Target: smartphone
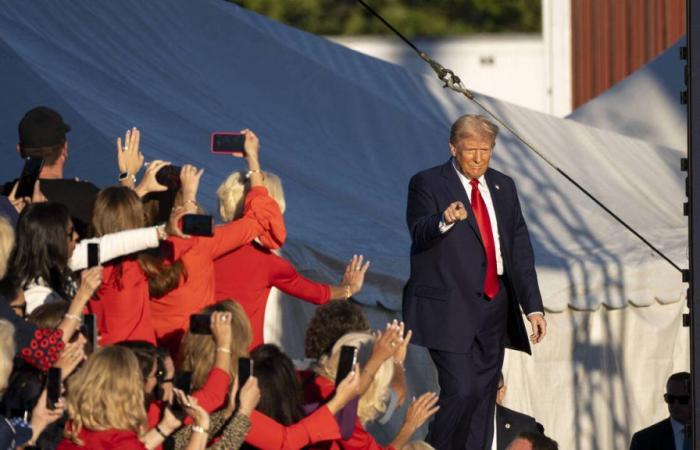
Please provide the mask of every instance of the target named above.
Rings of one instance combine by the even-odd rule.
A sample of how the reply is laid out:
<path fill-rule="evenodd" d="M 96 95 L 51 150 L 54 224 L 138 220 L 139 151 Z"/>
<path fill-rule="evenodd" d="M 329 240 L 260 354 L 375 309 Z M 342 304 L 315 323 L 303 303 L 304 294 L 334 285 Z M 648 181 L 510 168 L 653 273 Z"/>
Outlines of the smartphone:
<path fill-rule="evenodd" d="M 59 401 L 61 396 L 62 384 L 62 373 L 61 368 L 51 367 L 49 370 L 47 378 L 47 408 L 52 410 L 55 409 L 56 405 Z"/>
<path fill-rule="evenodd" d="M 238 369 L 239 391 L 246 382 L 250 376 L 253 376 L 253 359 L 244 357 L 238 357 Z"/>
<path fill-rule="evenodd" d="M 191 395 L 192 371 L 183 371 L 181 372 L 176 372 L 173 384 L 175 388 L 183 391 L 187 395 Z M 168 406 L 175 417 L 182 421 L 187 415 L 183 407 L 180 403 L 176 401 L 172 405 Z"/>
<path fill-rule="evenodd" d="M 245 150 L 244 146 L 245 142 L 245 135 L 237 132 L 213 132 L 211 135 L 211 153 L 230 154 L 241 157 L 245 155 Z"/>
<path fill-rule="evenodd" d="M 179 190 L 181 186 L 181 182 L 180 178 L 181 166 L 167 165 L 158 170 L 156 174 L 156 181 L 160 184 L 168 188 L 168 190 Z"/>
<path fill-rule="evenodd" d="M 213 217 L 209 215 L 187 214 L 182 217 L 182 232 L 187 235 L 198 236 L 204 236 L 209 237 L 213 236 Z"/>
<path fill-rule="evenodd" d="M 27 157 L 21 174 L 19 179 L 15 196 L 16 198 L 31 197 L 33 196 L 34 186 L 38 178 L 44 163 L 44 158 L 40 157 Z"/>
<path fill-rule="evenodd" d="M 341 437 L 346 440 L 352 436 L 357 418 L 357 409 L 359 402 L 359 398 L 355 397 L 336 413 L 336 417 L 341 433 Z M 341 349 L 336 376 L 336 388 L 348 375 L 353 369 L 357 361 L 358 348 L 351 346 L 342 346 Z"/>
<path fill-rule="evenodd" d="M 354 367 L 357 362 L 357 347 L 349 346 L 342 346 L 341 349 L 336 376 L 336 387 L 340 384 L 345 377 L 352 371 Z"/>
<path fill-rule="evenodd" d="M 187 395 L 191 395 L 192 371 L 180 371 L 175 374 L 174 379 L 174 388 L 178 389 L 182 391 Z"/>
<path fill-rule="evenodd" d="M 211 315 L 207 314 L 194 314 L 190 316 L 190 321 L 189 332 L 193 334 L 211 334 Z"/>
<path fill-rule="evenodd" d="M 100 263 L 99 243 L 88 243 L 87 248 L 87 268 L 97 267 Z"/>
<path fill-rule="evenodd" d="M 85 337 L 87 341 L 85 348 L 85 353 L 88 355 L 92 354 L 97 347 L 98 336 L 96 320 L 96 316 L 93 314 L 84 314 L 82 323 L 80 331 Z"/>

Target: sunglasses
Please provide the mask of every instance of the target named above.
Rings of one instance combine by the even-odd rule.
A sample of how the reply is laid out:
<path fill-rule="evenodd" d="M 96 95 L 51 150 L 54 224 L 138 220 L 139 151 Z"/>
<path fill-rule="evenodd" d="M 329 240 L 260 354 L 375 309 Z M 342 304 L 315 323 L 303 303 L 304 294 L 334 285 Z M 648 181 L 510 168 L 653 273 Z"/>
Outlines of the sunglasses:
<path fill-rule="evenodd" d="M 680 404 L 685 405 L 689 404 L 690 400 L 690 396 L 688 395 L 678 395 L 664 394 L 664 399 L 666 403 L 671 404 L 675 402 L 677 402 Z"/>

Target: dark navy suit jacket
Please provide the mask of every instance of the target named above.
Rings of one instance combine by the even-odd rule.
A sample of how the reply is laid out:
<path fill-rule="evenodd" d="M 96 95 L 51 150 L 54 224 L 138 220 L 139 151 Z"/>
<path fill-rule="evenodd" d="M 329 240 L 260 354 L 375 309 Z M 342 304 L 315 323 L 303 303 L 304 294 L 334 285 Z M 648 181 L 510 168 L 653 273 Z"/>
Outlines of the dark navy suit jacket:
<path fill-rule="evenodd" d="M 673 433 L 673 428 L 669 417 L 659 422 L 634 434 L 630 446 L 630 450 L 676 450 L 675 440 Z"/>
<path fill-rule="evenodd" d="M 468 352 L 480 327 L 482 311 L 484 307 L 483 288 L 486 266 L 486 259 L 479 231 L 464 188 L 450 159 L 446 164 L 417 173 L 410 179 L 407 209 L 407 221 L 412 240 L 410 278 L 404 289 L 403 314 L 407 327 L 413 331 L 413 343 L 432 349 L 458 353 Z M 509 177 L 493 169 L 488 169 L 485 178 L 493 201 L 500 237 L 500 245 L 504 268 L 503 280 L 509 295 L 506 347 L 530 353 L 530 347 L 520 308 L 526 313 L 544 311 L 535 271 L 533 251 L 513 180 Z M 466 207 L 469 219 L 457 223 L 444 234 L 439 233 L 439 225 L 443 211 L 454 201 L 461 201 Z"/>

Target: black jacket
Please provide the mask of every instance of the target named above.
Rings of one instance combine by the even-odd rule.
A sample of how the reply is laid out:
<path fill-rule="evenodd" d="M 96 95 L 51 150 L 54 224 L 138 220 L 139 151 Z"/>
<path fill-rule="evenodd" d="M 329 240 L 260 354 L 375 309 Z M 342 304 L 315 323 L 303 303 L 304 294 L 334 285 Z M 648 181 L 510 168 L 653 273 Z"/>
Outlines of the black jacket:
<path fill-rule="evenodd" d="M 496 426 L 497 450 L 505 450 L 510 443 L 522 432 L 543 433 L 543 428 L 536 421 L 533 417 L 524 414 L 504 407 L 500 405 L 496 405 Z"/>
<path fill-rule="evenodd" d="M 641 430 L 634 434 L 630 446 L 630 450 L 675 450 L 675 442 L 670 418 L 667 418 L 651 426 Z"/>

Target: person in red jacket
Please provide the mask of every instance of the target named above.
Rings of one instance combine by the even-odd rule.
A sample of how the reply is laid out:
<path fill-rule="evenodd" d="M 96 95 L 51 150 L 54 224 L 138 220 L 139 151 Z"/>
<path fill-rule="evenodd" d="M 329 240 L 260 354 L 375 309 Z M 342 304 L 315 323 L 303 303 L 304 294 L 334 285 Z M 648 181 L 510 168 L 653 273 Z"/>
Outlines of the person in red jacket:
<path fill-rule="evenodd" d="M 149 302 L 148 281 L 143 269 L 149 254 L 143 253 L 122 257 L 106 263 L 103 270 L 102 283 L 89 302 L 88 309 L 97 316 L 101 346 L 129 340 L 147 341 L 155 345 L 156 339 Z M 99 192 L 95 200 L 91 225 L 94 236 L 101 236 L 121 231 L 144 227 L 144 213 L 141 201 L 134 191 L 126 187 L 109 187 Z M 172 216 L 168 227 L 163 227 L 158 233 L 161 240 L 169 234 L 181 235 L 176 222 L 185 212 L 181 212 Z"/>
<path fill-rule="evenodd" d="M 68 380 L 67 406 L 69 418 L 66 433 L 67 437 L 58 446 L 58 450 L 68 450 L 88 448 L 92 450 L 108 449 L 141 450 L 145 448 L 139 439 L 146 429 L 146 412 L 144 406 L 144 398 L 143 383 L 137 358 L 129 349 L 115 346 L 104 347 L 93 354 L 76 374 Z"/>
<path fill-rule="evenodd" d="M 262 183 L 262 175 L 258 158 L 259 142 L 254 133 L 248 130 L 242 130 L 246 136 L 245 147 L 252 188 L 245 200 L 244 215 L 240 219 L 214 228 L 214 237 L 192 237 L 188 239 L 175 239 L 171 240 L 175 253 L 181 255 L 173 260 L 173 266 L 180 264 L 183 269 L 180 276 L 174 278 L 175 283 L 157 292 L 152 288 L 162 277 L 160 273 L 149 273 L 149 282 L 151 286 L 151 304 L 154 324 L 159 345 L 166 347 L 175 355 L 182 336 L 188 327 L 189 316 L 200 309 L 214 303 L 214 260 L 224 254 L 252 241 L 256 238 L 269 248 L 279 248 L 286 240 L 286 231 L 280 210 L 276 203 L 271 199 Z M 183 207 L 189 214 L 198 212 L 196 197 L 201 171 L 192 171 L 186 165 L 181 172 L 182 186 L 174 205 Z"/>
<path fill-rule="evenodd" d="M 69 420 L 66 426 L 66 438 L 58 444 L 57 450 L 142 450 L 147 448 L 143 441 L 147 427 L 146 412 L 144 405 L 144 382 L 138 360 L 131 350 L 118 346 L 108 346 L 100 349 L 92 355 L 78 372 L 68 380 L 68 394 L 66 400 Z M 204 448 L 203 444 L 191 448 Z M 201 442 L 201 436 L 197 436 L 196 440 Z M 192 398 L 187 398 L 188 403 L 192 403 Z M 193 408 L 186 409 L 189 414 Z"/>
<path fill-rule="evenodd" d="M 234 298 L 243 306 L 250 320 L 253 331 L 253 340 L 250 347 L 251 350 L 264 342 L 264 315 L 271 289 L 275 287 L 287 294 L 317 305 L 322 305 L 333 299 L 348 299 L 362 289 L 369 262 L 363 263 L 363 255 L 354 255 L 347 266 L 343 278 L 338 286 L 315 282 L 299 274 L 291 263 L 260 243 L 254 241 L 219 256 L 215 262 L 216 300 Z M 239 219 L 244 212 L 243 200 L 252 188 L 243 172 L 233 172 L 218 189 L 219 211 L 222 220 L 226 222 Z M 264 185 L 283 213 L 286 205 L 281 182 L 277 176 L 269 172 L 264 172 Z"/>

